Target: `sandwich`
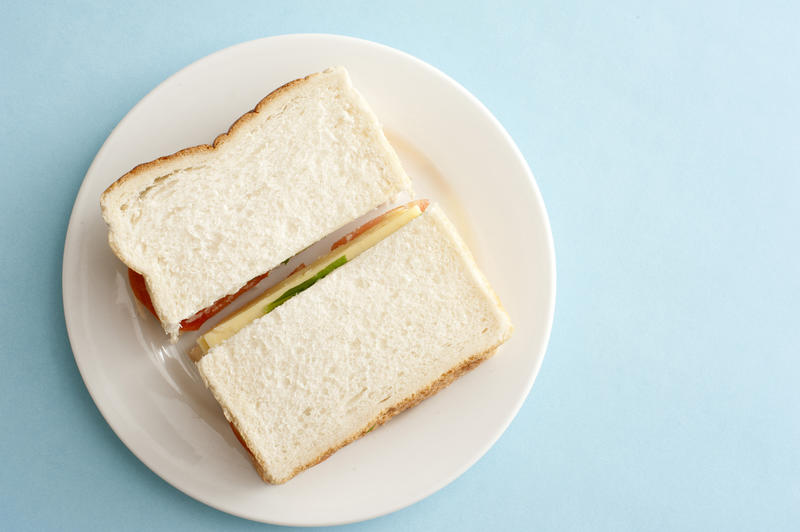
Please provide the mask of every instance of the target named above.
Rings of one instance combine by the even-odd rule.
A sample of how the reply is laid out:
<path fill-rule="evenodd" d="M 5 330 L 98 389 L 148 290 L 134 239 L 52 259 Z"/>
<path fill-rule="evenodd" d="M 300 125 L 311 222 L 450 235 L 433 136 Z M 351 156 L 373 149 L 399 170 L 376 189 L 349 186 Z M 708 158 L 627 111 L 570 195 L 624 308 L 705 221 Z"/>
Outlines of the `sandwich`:
<path fill-rule="evenodd" d="M 434 393 L 491 356 L 512 333 L 512 323 L 467 248 L 439 206 L 417 201 L 393 210 L 336 243 L 331 252 L 277 284 L 247 306 L 200 337 L 195 352 L 196 363 L 203 380 L 216 399 L 240 442 L 246 447 L 261 478 L 268 483 L 282 483 Z"/>
<path fill-rule="evenodd" d="M 281 484 L 439 390 L 486 359 L 512 334 L 511 321 L 459 235 L 440 207 L 420 199 L 387 211 L 335 242 L 328 253 L 274 285 L 237 312 L 199 336 L 190 356 L 264 482 Z M 410 182 L 371 109 L 353 88 L 345 69 L 335 68 L 297 80 L 275 90 L 210 145 L 196 146 L 136 167 L 111 185 L 100 198 L 111 248 L 127 266 L 133 295 L 157 317 L 172 342 L 182 331 L 199 329 L 204 322 L 297 253 L 382 205 L 394 203 L 400 194 L 412 194 Z"/>
<path fill-rule="evenodd" d="M 102 215 L 109 228 L 108 239 L 111 248 L 128 268 L 133 293 L 160 321 L 171 341 L 176 341 L 181 331 L 196 329 L 243 292 L 255 285 L 277 266 L 325 236 L 412 189 L 411 184 L 371 109 L 352 85 L 344 68 L 334 68 L 288 83 L 269 94 L 210 145 L 195 146 L 138 166 L 113 183 L 101 196 Z"/>

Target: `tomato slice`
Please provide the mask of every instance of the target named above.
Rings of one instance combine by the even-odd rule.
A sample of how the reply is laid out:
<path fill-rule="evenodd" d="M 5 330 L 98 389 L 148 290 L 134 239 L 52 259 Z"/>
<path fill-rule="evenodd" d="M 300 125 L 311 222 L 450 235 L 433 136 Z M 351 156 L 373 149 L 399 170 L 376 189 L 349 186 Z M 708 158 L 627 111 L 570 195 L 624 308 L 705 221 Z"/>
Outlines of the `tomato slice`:
<path fill-rule="evenodd" d="M 257 284 L 269 275 L 269 271 L 250 280 L 238 292 L 223 297 L 219 299 L 211 305 L 198 312 L 191 317 L 182 321 L 180 328 L 181 331 L 192 331 L 197 330 L 208 320 L 245 292 Z M 129 268 L 128 273 L 129 281 L 134 295 L 153 315 L 157 317 L 154 307 L 143 276 L 137 272 Z"/>
<path fill-rule="evenodd" d="M 157 316 L 149 293 L 147 290 L 145 280 L 143 276 L 137 272 L 129 268 L 128 271 L 129 282 L 131 286 L 134 296 L 155 316 Z"/>
<path fill-rule="evenodd" d="M 331 251 L 351 241 L 384 220 L 389 215 L 401 209 L 407 209 L 417 205 L 423 213 L 430 203 L 428 199 L 419 199 L 421 200 L 416 200 L 390 210 L 367 222 L 355 230 L 336 241 L 331 247 Z"/>
<path fill-rule="evenodd" d="M 193 316 L 181 322 L 181 330 L 192 331 L 199 329 L 205 322 L 212 317 L 245 292 L 252 288 L 269 275 L 269 271 L 250 280 L 237 292 L 221 298 L 211 305 L 200 311 Z"/>

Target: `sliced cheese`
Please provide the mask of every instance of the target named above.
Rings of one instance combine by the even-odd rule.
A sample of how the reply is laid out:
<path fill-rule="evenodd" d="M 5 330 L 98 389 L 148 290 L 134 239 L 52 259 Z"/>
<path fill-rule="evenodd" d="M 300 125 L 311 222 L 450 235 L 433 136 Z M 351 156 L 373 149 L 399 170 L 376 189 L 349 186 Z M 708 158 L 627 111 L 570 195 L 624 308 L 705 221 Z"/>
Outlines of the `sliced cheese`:
<path fill-rule="evenodd" d="M 313 278 L 332 264 L 343 257 L 350 261 L 418 216 L 422 214 L 420 207 L 415 204 L 409 207 L 403 207 L 387 213 L 384 219 L 349 242 L 335 249 L 306 268 L 299 271 L 267 290 L 263 295 L 199 338 L 197 342 L 202 354 L 235 334 L 251 322 L 269 312 L 275 307 L 274 303 L 288 291 Z"/>

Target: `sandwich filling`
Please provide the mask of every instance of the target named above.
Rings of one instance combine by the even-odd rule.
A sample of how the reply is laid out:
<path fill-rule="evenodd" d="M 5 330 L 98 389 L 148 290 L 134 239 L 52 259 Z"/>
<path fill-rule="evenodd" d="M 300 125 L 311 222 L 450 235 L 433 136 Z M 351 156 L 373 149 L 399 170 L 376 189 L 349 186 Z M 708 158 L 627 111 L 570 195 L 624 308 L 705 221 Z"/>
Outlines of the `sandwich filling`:
<path fill-rule="evenodd" d="M 205 322 L 216 314 L 241 295 L 258 284 L 262 280 L 268 276 L 270 272 L 267 272 L 254 278 L 247 283 L 237 292 L 223 297 L 218 300 L 211 305 L 199 311 L 189 318 L 180 322 L 180 332 L 198 330 Z M 128 272 L 129 282 L 133 293 L 137 300 L 157 318 L 158 317 L 152 302 L 150 294 L 147 289 L 144 276 L 129 267 Z"/>
<path fill-rule="evenodd" d="M 390 235 L 424 212 L 428 205 L 428 200 L 417 200 L 387 212 L 362 226 L 333 244 L 330 252 L 307 267 L 302 268 L 268 290 L 260 297 L 200 337 L 197 342 L 200 351 L 198 359 L 215 346 L 234 335 L 251 322 L 273 310 L 295 295 L 305 290 L 336 269 Z"/>

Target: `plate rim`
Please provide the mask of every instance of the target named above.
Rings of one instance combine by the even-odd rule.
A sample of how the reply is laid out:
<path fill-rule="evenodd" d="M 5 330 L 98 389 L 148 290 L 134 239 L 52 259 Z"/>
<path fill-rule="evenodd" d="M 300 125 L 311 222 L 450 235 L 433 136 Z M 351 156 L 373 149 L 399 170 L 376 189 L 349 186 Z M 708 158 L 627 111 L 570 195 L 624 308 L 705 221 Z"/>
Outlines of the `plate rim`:
<path fill-rule="evenodd" d="M 362 522 L 393 513 L 408 507 L 436 493 L 453 482 L 479 461 L 507 430 L 528 397 L 541 368 L 550 340 L 554 320 L 557 285 L 557 275 L 555 249 L 549 216 L 540 190 L 531 169 L 518 146 L 501 123 L 478 98 L 455 80 L 434 66 L 402 50 L 370 40 L 346 35 L 326 33 L 289 33 L 248 40 L 222 48 L 188 63 L 167 77 L 147 92 L 112 129 L 95 155 L 82 180 L 71 210 L 62 255 L 62 306 L 71 350 L 83 382 L 100 414 L 117 437 L 136 458 L 170 486 L 204 504 L 224 513 L 253 521 L 284 526 L 332 526 Z M 442 79 L 451 87 L 464 95 L 479 112 L 493 124 L 524 170 L 538 208 L 543 225 L 547 255 L 547 266 L 551 278 L 547 295 L 545 332 L 542 336 L 540 343 L 531 349 L 537 356 L 537 360 L 526 381 L 524 392 L 519 395 L 512 409 L 507 412 L 500 429 L 487 440 L 474 455 L 451 474 L 413 497 L 377 511 L 365 512 L 361 517 L 325 522 L 284 521 L 265 518 L 256 514 L 238 511 L 223 507 L 202 493 L 189 487 L 177 485 L 177 480 L 165 477 L 150 461 L 143 458 L 132 443 L 122 436 L 109 417 L 108 406 L 97 399 L 99 393 L 86 377 L 86 372 L 74 347 L 77 342 L 77 331 L 67 309 L 67 292 L 70 281 L 66 279 L 68 254 L 73 248 L 77 232 L 77 206 L 88 192 L 87 179 L 117 133 L 129 120 L 138 108 L 150 100 L 160 89 L 174 78 L 201 63 L 230 52 L 269 41 L 315 39 L 319 38 L 347 41 L 374 48 L 386 53 L 398 55 L 433 75 Z"/>

